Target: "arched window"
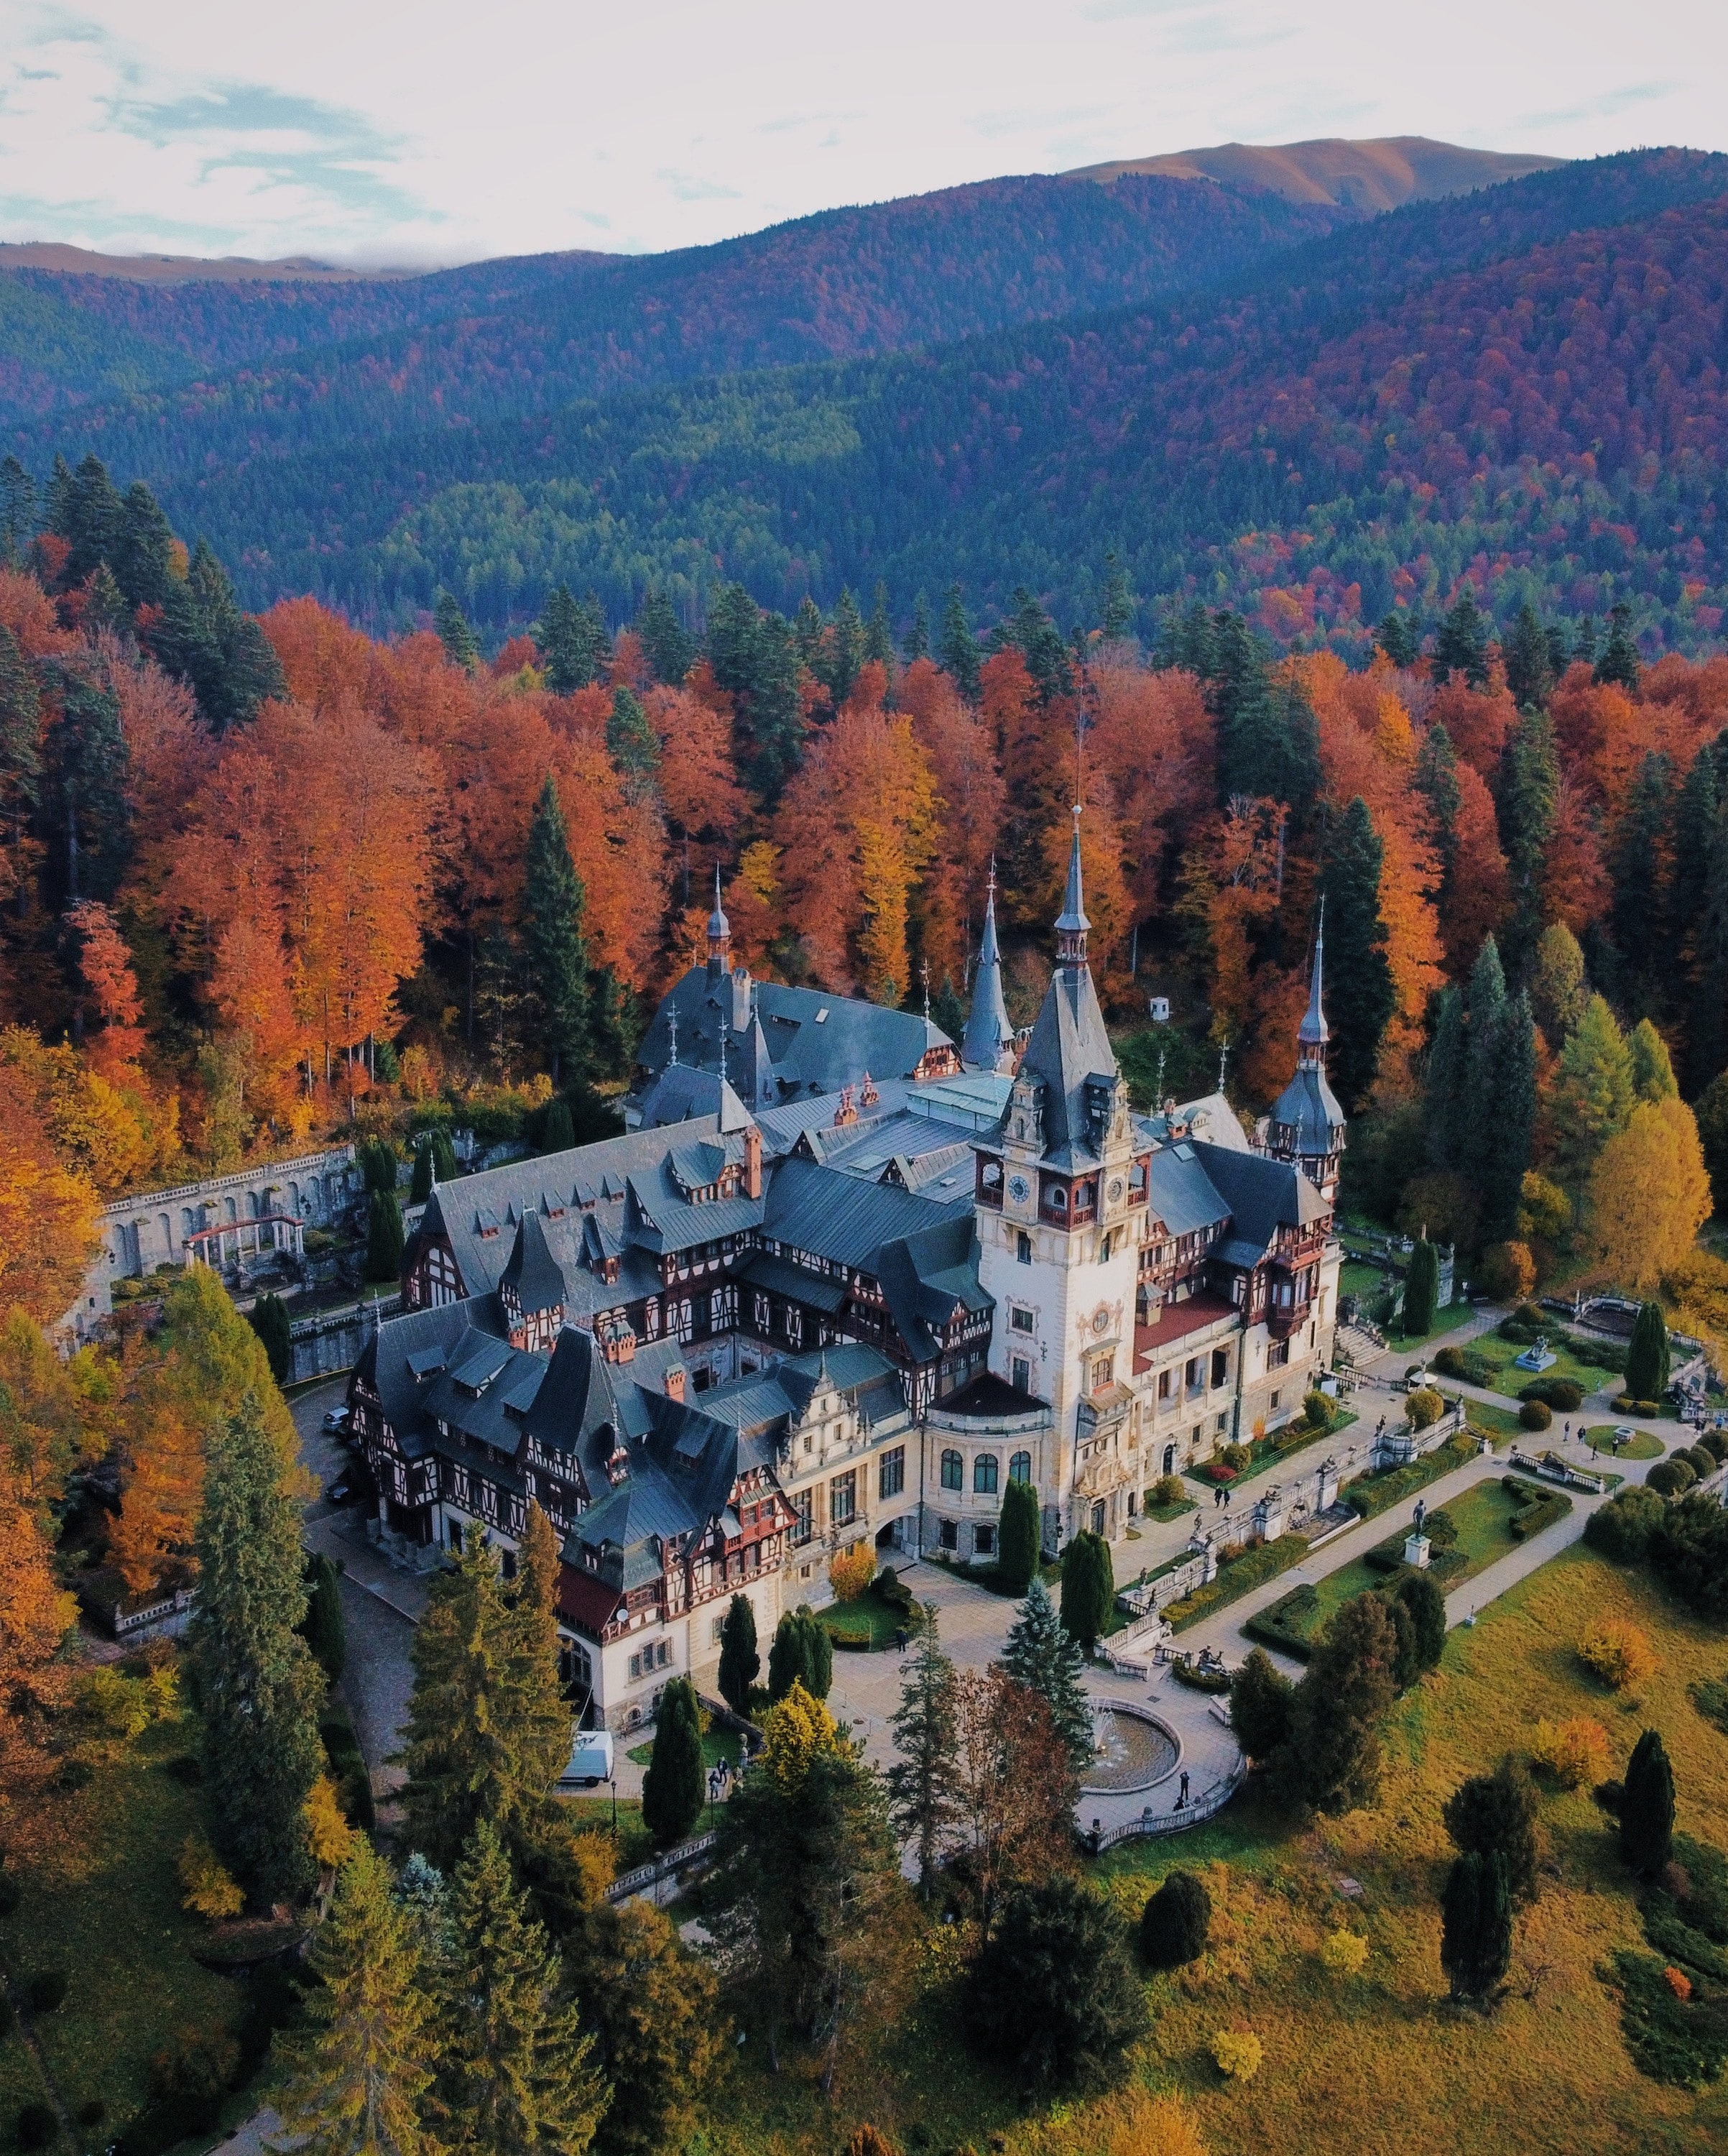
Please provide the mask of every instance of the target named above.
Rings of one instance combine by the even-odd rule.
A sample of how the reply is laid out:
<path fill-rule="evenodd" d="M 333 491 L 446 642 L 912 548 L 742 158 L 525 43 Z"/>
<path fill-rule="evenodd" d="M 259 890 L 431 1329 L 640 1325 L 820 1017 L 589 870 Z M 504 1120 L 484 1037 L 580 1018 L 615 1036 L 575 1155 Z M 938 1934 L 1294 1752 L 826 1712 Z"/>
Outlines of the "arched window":
<path fill-rule="evenodd" d="M 963 1458 L 957 1450 L 949 1449 L 942 1453 L 941 1463 L 941 1485 L 945 1490 L 959 1491 L 963 1487 Z"/>
<path fill-rule="evenodd" d="M 996 1455 L 986 1453 L 977 1455 L 974 1464 L 973 1488 L 976 1494 L 994 1494 L 997 1490 L 998 1463 Z"/>
<path fill-rule="evenodd" d="M 1012 1482 L 1029 1483 L 1032 1478 L 1032 1460 L 1029 1451 L 1021 1450 L 1013 1455 L 1009 1465 L 1009 1478 Z"/>

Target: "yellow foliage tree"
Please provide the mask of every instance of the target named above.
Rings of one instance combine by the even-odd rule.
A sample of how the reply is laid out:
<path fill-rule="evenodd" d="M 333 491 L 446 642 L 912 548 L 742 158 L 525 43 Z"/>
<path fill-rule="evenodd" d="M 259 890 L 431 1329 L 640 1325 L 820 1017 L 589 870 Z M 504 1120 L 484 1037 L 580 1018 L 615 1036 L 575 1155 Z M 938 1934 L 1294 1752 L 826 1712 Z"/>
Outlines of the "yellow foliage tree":
<path fill-rule="evenodd" d="M 1577 1646 L 1580 1658 L 1596 1676 L 1615 1690 L 1624 1690 L 1641 1685 L 1654 1674 L 1660 1664 L 1644 1631 L 1626 1620 L 1608 1620 L 1582 1638 Z"/>
<path fill-rule="evenodd" d="M 1369 1943 L 1366 1938 L 1341 1928 L 1328 1935 L 1321 1944 L 1320 1960 L 1328 1971 L 1336 1976 L 1351 1977 L 1360 1974 L 1368 1959 Z"/>
<path fill-rule="evenodd" d="M 1697 1230 L 1714 1209 L 1712 1194 L 1693 1111 L 1676 1096 L 1635 1105 L 1625 1127 L 1606 1141 L 1590 1177 L 1585 1209 L 1585 1248 L 1591 1267 L 1626 1289 L 1644 1295 L 1690 1256 Z"/>
<path fill-rule="evenodd" d="M 308 1844 L 315 1860 L 320 1867 L 336 1870 L 346 1861 L 354 1845 L 355 1833 L 343 1815 L 334 1784 L 327 1774 L 320 1774 L 314 1784 L 305 1805 Z"/>
<path fill-rule="evenodd" d="M 200 1833 L 189 1834 L 182 1845 L 177 1868 L 183 1894 L 182 1906 L 213 1922 L 239 1915 L 244 1905 L 243 1891 L 222 1864 L 208 1840 Z"/>
<path fill-rule="evenodd" d="M 838 1601 L 854 1602 L 864 1594 L 874 1578 L 876 1568 L 874 1549 L 867 1539 L 863 1539 L 831 1558 L 828 1574 Z"/>
<path fill-rule="evenodd" d="M 20 1074 L 0 1055 L 0 1308 L 18 1307 L 40 1325 L 54 1323 L 71 1310 L 97 1245 L 97 1194 L 91 1180 L 58 1155 Z"/>
<path fill-rule="evenodd" d="M 1588 1717 L 1573 1717 L 1556 1724 L 1544 1718 L 1538 1721 L 1530 1746 L 1533 1760 L 1566 1789 L 1594 1785 L 1607 1778 L 1612 1754 L 1608 1733 L 1600 1723 Z"/>
<path fill-rule="evenodd" d="M 1218 2031 L 1212 2040 L 1211 2050 L 1215 2062 L 1228 2081 L 1244 2083 L 1258 2071 L 1264 2056 L 1260 2040 L 1249 2031 Z"/>
<path fill-rule="evenodd" d="M 836 1722 L 823 1702 L 816 1699 L 796 1680 L 787 1692 L 763 1717 L 765 1768 L 788 1794 L 802 1787 L 813 1760 L 823 1753 L 837 1750 L 843 1742 Z"/>

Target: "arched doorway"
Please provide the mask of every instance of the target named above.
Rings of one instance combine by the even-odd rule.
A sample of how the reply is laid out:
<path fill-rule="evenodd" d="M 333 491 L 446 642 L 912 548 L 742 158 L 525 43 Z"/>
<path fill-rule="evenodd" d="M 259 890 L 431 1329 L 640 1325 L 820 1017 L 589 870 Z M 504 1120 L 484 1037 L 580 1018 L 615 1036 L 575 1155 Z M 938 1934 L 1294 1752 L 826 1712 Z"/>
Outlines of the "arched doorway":
<path fill-rule="evenodd" d="M 1162 1472 L 1166 1476 L 1172 1476 L 1175 1471 L 1176 1448 L 1172 1442 L 1164 1447 Z"/>

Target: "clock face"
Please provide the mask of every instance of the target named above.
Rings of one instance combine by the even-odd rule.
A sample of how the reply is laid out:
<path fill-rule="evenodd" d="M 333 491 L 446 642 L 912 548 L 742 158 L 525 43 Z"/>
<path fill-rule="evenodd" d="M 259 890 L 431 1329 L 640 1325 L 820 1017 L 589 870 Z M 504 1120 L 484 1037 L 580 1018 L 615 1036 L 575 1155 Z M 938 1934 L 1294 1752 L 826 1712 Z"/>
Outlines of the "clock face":
<path fill-rule="evenodd" d="M 1100 1337 L 1109 1330 L 1110 1321 L 1110 1312 L 1105 1306 L 1100 1305 L 1095 1312 L 1092 1322 L 1094 1332 Z"/>
<path fill-rule="evenodd" d="M 1120 1203 L 1124 1194 L 1125 1186 L 1122 1179 L 1118 1177 L 1112 1178 L 1108 1186 L 1107 1196 L 1112 1204 Z"/>
<path fill-rule="evenodd" d="M 1016 1204 L 1024 1204 L 1029 1194 L 1029 1186 L 1024 1177 L 1017 1174 L 1011 1177 L 1008 1183 L 1009 1195 Z"/>

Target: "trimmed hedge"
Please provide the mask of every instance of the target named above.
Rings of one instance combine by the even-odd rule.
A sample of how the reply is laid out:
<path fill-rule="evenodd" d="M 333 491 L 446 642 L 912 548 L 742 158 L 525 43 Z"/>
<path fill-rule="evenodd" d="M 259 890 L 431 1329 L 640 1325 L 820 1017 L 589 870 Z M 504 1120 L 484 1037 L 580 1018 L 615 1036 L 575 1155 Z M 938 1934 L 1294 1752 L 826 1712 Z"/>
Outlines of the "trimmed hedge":
<path fill-rule="evenodd" d="M 1666 1509 L 1660 1494 L 1634 1483 L 1622 1490 L 1607 1504 L 1591 1515 L 1586 1524 L 1583 1538 L 1592 1548 L 1616 1562 L 1628 1563 L 1639 1562 L 1646 1556 L 1651 1537 L 1660 1524 Z"/>
<path fill-rule="evenodd" d="M 1716 1455 L 1701 1443 L 1695 1443 L 1674 1455 L 1691 1464 L 1700 1479 L 1714 1472 L 1718 1462 Z"/>
<path fill-rule="evenodd" d="M 1517 1394 L 1520 1401 L 1540 1401 L 1555 1411 L 1567 1414 L 1581 1408 L 1585 1396 L 1584 1389 L 1574 1380 L 1564 1378 L 1542 1377 L 1523 1387 Z"/>
<path fill-rule="evenodd" d="M 1162 1614 L 1175 1630 L 1179 1632 L 1303 1560 L 1309 1553 L 1309 1543 L 1300 1537 L 1288 1534 L 1244 1551 L 1240 1556 L 1221 1563 L 1216 1578 L 1167 1606 Z"/>
<path fill-rule="evenodd" d="M 1623 1394 L 1614 1398 L 1612 1404 L 1614 1411 L 1620 1414 L 1634 1415 L 1644 1419 L 1659 1419 L 1663 1412 L 1660 1404 L 1654 1401 L 1633 1399 L 1628 1394 Z"/>
<path fill-rule="evenodd" d="M 1519 1411 L 1519 1420 L 1522 1427 L 1531 1431 L 1541 1431 L 1551 1428 L 1552 1411 L 1546 1401 L 1530 1397 L 1525 1399 Z"/>
<path fill-rule="evenodd" d="M 1249 1637 L 1304 1663 L 1310 1658 L 1313 1649 L 1313 1620 L 1319 1606 L 1319 1594 L 1314 1585 L 1305 1584 L 1295 1589 L 1248 1620 L 1243 1629 Z"/>
<path fill-rule="evenodd" d="M 1430 1453 L 1408 1465 L 1358 1477 L 1345 1487 L 1342 1496 L 1364 1517 L 1371 1518 L 1478 1456 L 1479 1445 L 1475 1436 L 1465 1431 L 1449 1440 Z"/>
<path fill-rule="evenodd" d="M 1228 1673 L 1215 1670 L 1202 1670 L 1196 1666 L 1177 1661 L 1170 1665 L 1171 1674 L 1178 1683 L 1200 1692 L 1218 1695 L 1228 1694 L 1233 1680 Z"/>
<path fill-rule="evenodd" d="M 1695 1471 L 1684 1457 L 1676 1455 L 1657 1462 L 1646 1476 L 1644 1486 L 1663 1496 L 1678 1498 L 1694 1486 L 1698 1478 Z"/>

